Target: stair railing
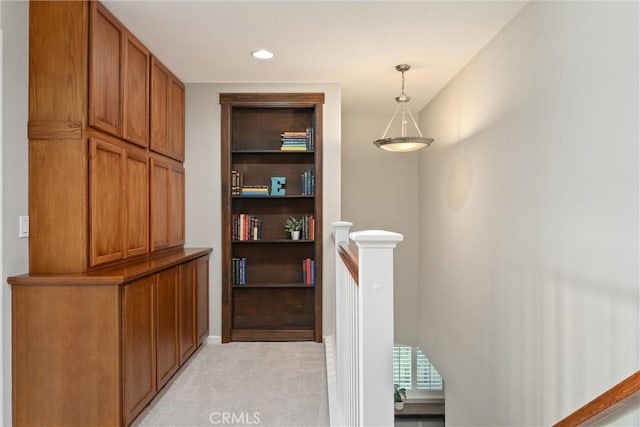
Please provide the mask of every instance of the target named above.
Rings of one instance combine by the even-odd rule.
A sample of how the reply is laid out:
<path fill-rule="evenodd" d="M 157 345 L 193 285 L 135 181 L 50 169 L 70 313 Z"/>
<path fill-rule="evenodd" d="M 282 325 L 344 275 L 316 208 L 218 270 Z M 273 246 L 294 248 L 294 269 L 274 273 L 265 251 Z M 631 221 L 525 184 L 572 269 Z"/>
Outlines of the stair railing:
<path fill-rule="evenodd" d="M 393 381 L 393 338 L 394 328 L 393 305 L 393 250 L 404 237 L 400 234 L 386 231 L 372 230 L 349 233 L 353 223 L 336 221 L 333 225 L 336 250 L 336 333 L 335 337 L 337 414 L 338 425 L 355 426 L 392 426 L 394 422 Z M 348 244 L 351 239 L 357 247 L 357 255 Z"/>

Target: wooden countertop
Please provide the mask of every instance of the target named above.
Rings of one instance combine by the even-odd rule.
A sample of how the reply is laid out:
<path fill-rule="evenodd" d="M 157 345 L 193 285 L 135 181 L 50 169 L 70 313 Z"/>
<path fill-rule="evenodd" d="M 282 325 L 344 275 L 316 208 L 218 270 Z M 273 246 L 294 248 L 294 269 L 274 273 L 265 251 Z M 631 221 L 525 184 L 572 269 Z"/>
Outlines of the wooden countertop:
<path fill-rule="evenodd" d="M 184 262 L 192 260 L 209 254 L 213 250 L 210 248 L 176 248 L 142 258 L 90 271 L 86 273 L 27 274 L 9 277 L 7 280 L 10 285 L 15 286 L 75 285 L 117 285 L 124 284 Z"/>

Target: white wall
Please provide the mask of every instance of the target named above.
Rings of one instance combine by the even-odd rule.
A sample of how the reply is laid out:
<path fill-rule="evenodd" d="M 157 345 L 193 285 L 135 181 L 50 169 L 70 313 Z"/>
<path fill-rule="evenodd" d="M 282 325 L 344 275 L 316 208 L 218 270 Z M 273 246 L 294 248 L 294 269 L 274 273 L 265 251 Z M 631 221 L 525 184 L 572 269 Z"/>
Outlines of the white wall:
<path fill-rule="evenodd" d="M 28 2 L 1 2 L 1 23 L 3 36 L 2 59 L 2 248 L 2 395 L 3 416 L 1 420 L 3 425 L 11 425 L 11 298 L 10 289 L 6 282 L 6 276 L 22 274 L 28 271 L 28 239 L 18 239 L 18 216 L 28 214 L 27 192 L 28 164 L 27 123 L 28 109 Z"/>
<path fill-rule="evenodd" d="M 380 138 L 393 112 L 386 114 L 362 114 L 342 111 L 342 219 L 354 223 L 353 231 L 369 229 L 382 229 L 403 234 L 405 239 L 394 249 L 394 337 L 396 344 L 417 345 L 418 339 L 417 323 L 418 313 L 418 251 L 419 247 L 418 194 L 418 165 L 419 153 L 391 153 L 378 149 L 372 144 L 373 140 Z M 390 106 L 393 110 L 393 98 L 390 98 Z"/>
<path fill-rule="evenodd" d="M 221 232 L 220 155 L 220 114 L 219 93 L 257 92 L 325 92 L 325 99 L 323 114 L 323 219 L 324 238 L 323 271 L 323 336 L 332 335 L 334 330 L 334 261 L 331 223 L 340 219 L 340 197 L 341 191 L 340 160 L 340 90 L 338 84 L 271 84 L 267 83 L 245 84 L 228 84 L 202 83 L 186 85 L 186 147 L 185 158 L 186 180 L 186 247 L 213 247 L 210 269 L 210 334 L 219 337 L 221 333 Z"/>
<path fill-rule="evenodd" d="M 420 154 L 420 343 L 446 379 L 447 425 L 551 425 L 640 368 L 639 254 L 639 61 L 638 2 L 531 2 L 434 99 L 419 115 L 422 131 L 436 138 L 436 143 Z M 630 425 L 640 425 L 640 409 L 625 420 Z"/>

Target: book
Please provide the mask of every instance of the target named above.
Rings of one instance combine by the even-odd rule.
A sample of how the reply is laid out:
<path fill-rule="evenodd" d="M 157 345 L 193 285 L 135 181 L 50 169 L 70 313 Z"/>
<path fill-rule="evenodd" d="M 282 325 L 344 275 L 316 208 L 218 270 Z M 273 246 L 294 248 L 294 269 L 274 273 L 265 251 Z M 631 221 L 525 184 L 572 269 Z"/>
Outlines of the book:
<path fill-rule="evenodd" d="M 311 286 L 315 284 L 315 261 L 310 258 L 306 258 L 302 260 L 302 280 L 304 285 Z"/>
<path fill-rule="evenodd" d="M 232 170 L 231 183 L 231 194 L 234 195 L 239 195 L 241 194 L 242 182 L 242 173 L 236 170 Z"/>

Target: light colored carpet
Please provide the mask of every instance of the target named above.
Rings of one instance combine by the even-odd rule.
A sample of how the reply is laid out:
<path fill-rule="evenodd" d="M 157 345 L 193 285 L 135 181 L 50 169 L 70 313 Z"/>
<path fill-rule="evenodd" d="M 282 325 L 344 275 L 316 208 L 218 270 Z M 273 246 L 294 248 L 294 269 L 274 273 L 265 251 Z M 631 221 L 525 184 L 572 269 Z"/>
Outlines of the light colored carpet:
<path fill-rule="evenodd" d="M 294 342 L 276 343 L 259 342 L 255 343 L 233 343 L 221 345 L 203 345 L 183 368 L 134 422 L 134 426 L 173 426 L 177 427 L 223 425 L 245 426 L 250 425 L 287 427 L 328 426 L 329 422 L 325 357 L 323 344 L 308 342 Z"/>

